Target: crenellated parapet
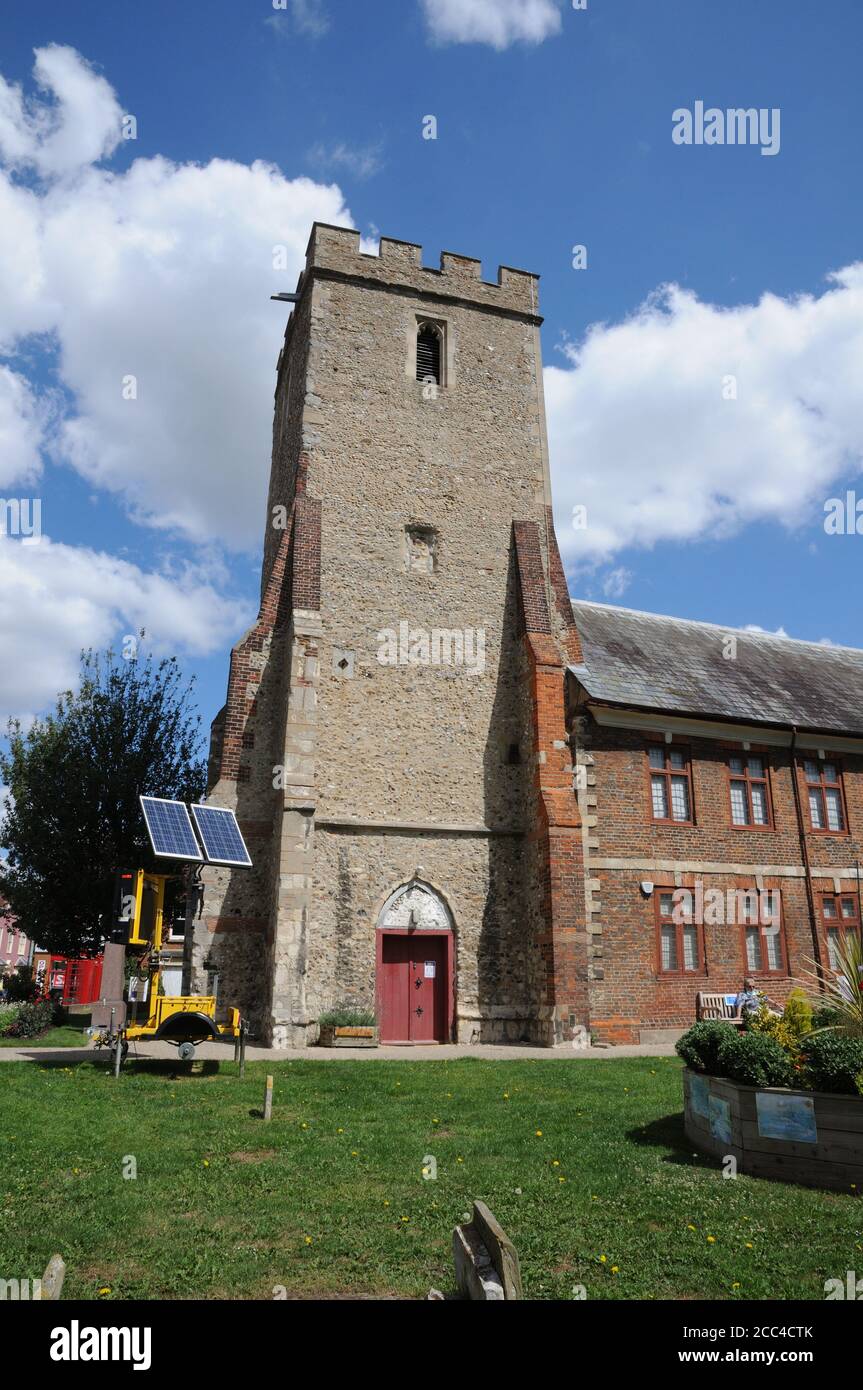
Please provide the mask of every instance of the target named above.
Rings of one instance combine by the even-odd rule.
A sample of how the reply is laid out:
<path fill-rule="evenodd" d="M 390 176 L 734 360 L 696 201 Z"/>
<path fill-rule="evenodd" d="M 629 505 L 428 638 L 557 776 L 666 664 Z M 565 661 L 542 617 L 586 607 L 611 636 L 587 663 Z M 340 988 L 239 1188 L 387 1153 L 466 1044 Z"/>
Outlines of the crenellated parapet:
<path fill-rule="evenodd" d="M 399 288 L 428 298 L 465 301 L 499 311 L 539 321 L 539 275 L 501 265 L 494 282 L 482 279 L 482 263 L 477 259 L 447 251 L 441 252 L 439 268 L 422 265 L 422 245 L 386 237 L 381 237 L 377 254 L 362 250 L 359 230 L 315 222 L 307 249 L 306 269 L 300 277 L 297 289 L 301 293 L 310 276 L 315 275 L 375 283 L 391 291 Z"/>

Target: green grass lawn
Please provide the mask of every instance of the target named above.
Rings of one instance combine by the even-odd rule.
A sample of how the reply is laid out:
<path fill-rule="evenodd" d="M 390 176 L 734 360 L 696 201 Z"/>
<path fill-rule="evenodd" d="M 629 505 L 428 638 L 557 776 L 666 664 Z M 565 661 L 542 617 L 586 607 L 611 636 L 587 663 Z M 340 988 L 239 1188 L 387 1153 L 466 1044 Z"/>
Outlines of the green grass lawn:
<path fill-rule="evenodd" d="M 271 1298 L 278 1284 L 297 1295 L 408 1295 L 452 1290 L 451 1233 L 476 1196 L 488 1203 L 518 1246 L 527 1298 L 569 1298 L 580 1283 L 590 1298 L 824 1299 L 823 1281 L 863 1267 L 863 1203 L 853 1195 L 825 1193 L 748 1178 L 724 1180 L 716 1161 L 692 1155 L 682 1130 L 681 1068 L 676 1059 L 489 1061 L 469 1058 L 444 1062 L 306 1061 L 249 1064 L 242 1083 L 232 1062 L 205 1062 L 197 1074 L 175 1063 L 132 1062 L 116 1082 L 106 1063 L 5 1063 L 0 1066 L 0 1277 L 36 1277 L 55 1251 L 67 1259 L 67 1297 L 160 1298 Z M 275 1075 L 274 1119 L 267 1126 L 258 1115 L 267 1070 Z M 437 1161 L 436 1181 L 421 1176 L 428 1155 Z M 122 1177 L 128 1155 L 137 1161 L 137 1179 Z"/>
<path fill-rule="evenodd" d="M 5 1037 L 0 1035 L 0 1047 L 25 1049 L 40 1048 L 87 1047 L 90 1041 L 81 1026 L 75 1025 L 63 1024 L 58 1026 L 50 1027 L 46 1032 L 35 1038 Z"/>

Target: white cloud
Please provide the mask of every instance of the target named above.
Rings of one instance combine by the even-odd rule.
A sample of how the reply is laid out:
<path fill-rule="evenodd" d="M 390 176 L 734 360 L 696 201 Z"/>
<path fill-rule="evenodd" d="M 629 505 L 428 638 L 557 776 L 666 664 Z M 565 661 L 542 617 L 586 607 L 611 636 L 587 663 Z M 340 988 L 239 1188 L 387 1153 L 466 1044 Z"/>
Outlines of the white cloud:
<path fill-rule="evenodd" d="M 0 75 L 0 157 L 12 167 L 32 167 L 43 177 L 65 176 L 110 154 L 120 140 L 122 112 L 112 88 L 74 49 L 64 46 L 50 45 L 36 51 L 34 71 L 37 83 L 50 99 L 27 103 L 19 86 L 8 84 Z"/>
<path fill-rule="evenodd" d="M 383 148 L 381 141 L 363 146 L 351 146 L 341 141 L 328 146 L 319 141 L 309 150 L 308 157 L 310 161 L 316 168 L 335 171 L 342 170 L 361 180 L 367 179 L 380 171 L 383 166 L 382 152 Z"/>
<path fill-rule="evenodd" d="M 29 486 L 41 473 L 40 446 L 42 442 L 45 413 L 37 401 L 30 385 L 24 377 L 0 364 L 0 488 L 6 489 L 11 484 L 17 483 Z"/>
<path fill-rule="evenodd" d="M 632 572 L 624 567 L 616 567 L 606 573 L 602 580 L 602 589 L 605 596 L 613 599 L 621 597 L 629 586 L 632 578 Z"/>
<path fill-rule="evenodd" d="M 432 38 L 439 43 L 485 43 L 500 51 L 517 42 L 537 44 L 562 30 L 558 0 L 421 0 L 427 25 Z"/>
<path fill-rule="evenodd" d="M 135 519 L 205 543 L 218 539 L 240 549 L 260 544 L 269 463 L 274 372 L 285 324 L 285 309 L 269 302 L 272 291 L 294 288 L 313 220 L 353 225 L 338 187 L 300 178 L 288 181 L 274 165 L 258 162 L 248 166 L 224 160 L 178 165 L 161 158 L 139 159 L 123 174 L 80 163 L 107 150 L 110 122 L 120 109 L 103 80 L 69 49 L 48 49 L 37 53 L 37 76 L 51 84 L 61 106 L 24 102 L 18 89 L 4 85 L 0 94 L 0 146 L 9 161 L 34 163 L 45 176 L 62 167 L 65 174 L 35 189 L 0 171 L 0 353 L 22 355 L 38 342 L 28 335 L 47 334 L 56 347 L 60 381 L 75 402 L 52 434 L 52 456 L 71 465 L 91 484 L 122 495 Z M 7 460 L 6 475 L 31 473 L 35 423 L 26 389 L 7 379 L 0 384 L 0 426 L 16 443 Z M 124 378 L 135 377 L 137 399 L 124 399 Z M 274 255 L 284 257 L 285 268 L 274 269 Z M 78 132 L 75 148 L 66 125 Z"/>
<path fill-rule="evenodd" d="M 591 327 L 580 345 L 564 345 L 569 367 L 549 366 L 545 372 L 550 444 L 560 542 L 566 562 L 591 566 L 608 560 L 623 547 L 731 536 L 749 523 L 767 521 L 789 526 L 823 519 L 823 504 L 836 480 L 863 462 L 863 415 L 859 407 L 860 364 L 863 359 L 863 266 L 862 262 L 832 274 L 825 293 L 785 299 L 766 294 L 757 304 L 725 309 L 704 302 L 676 285 L 663 287 L 623 323 Z M 574 506 L 587 507 L 587 527 L 574 530 L 571 521 Z"/>
<path fill-rule="evenodd" d="M 331 28 L 329 16 L 321 0 L 288 0 L 263 21 L 281 37 L 287 37 L 293 31 L 310 38 L 320 38 Z"/>
<path fill-rule="evenodd" d="M 774 630 L 767 629 L 757 624 L 745 624 L 743 631 L 779 637 L 788 639 L 789 635 L 782 625 Z"/>
<path fill-rule="evenodd" d="M 7 655 L 0 665 L 0 734 L 10 713 L 25 718 L 52 704 L 59 690 L 76 687 L 81 648 L 103 648 L 120 634 L 147 630 L 147 643 L 155 652 L 179 651 L 203 657 L 227 645 L 251 618 L 246 607 L 224 597 L 214 588 L 206 569 L 191 566 L 179 573 L 143 571 L 135 565 L 102 552 L 42 540 L 34 546 L 0 536 L 0 651 Z"/>

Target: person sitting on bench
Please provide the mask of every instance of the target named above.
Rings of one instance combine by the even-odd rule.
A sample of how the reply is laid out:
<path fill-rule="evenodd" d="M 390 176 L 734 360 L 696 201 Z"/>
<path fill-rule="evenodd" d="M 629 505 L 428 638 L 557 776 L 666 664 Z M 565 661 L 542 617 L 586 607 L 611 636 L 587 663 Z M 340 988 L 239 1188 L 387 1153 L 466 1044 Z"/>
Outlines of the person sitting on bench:
<path fill-rule="evenodd" d="M 764 994 L 756 989 L 755 983 L 751 977 L 746 977 L 743 982 L 743 990 L 735 996 L 734 1007 L 745 1023 L 749 1015 L 756 1015 L 763 1002 L 771 1013 L 781 1013 Z"/>

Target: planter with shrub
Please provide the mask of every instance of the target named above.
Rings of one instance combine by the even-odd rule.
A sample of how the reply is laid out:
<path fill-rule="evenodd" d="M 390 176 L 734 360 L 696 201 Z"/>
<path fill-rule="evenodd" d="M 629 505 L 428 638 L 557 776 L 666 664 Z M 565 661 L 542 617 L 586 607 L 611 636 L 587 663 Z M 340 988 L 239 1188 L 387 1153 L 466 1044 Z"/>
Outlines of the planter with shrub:
<path fill-rule="evenodd" d="M 863 1036 L 855 1036 L 844 1019 L 825 1024 L 795 990 L 781 1018 L 764 1008 L 750 1019 L 742 1033 L 723 1021 L 697 1023 L 677 1042 L 676 1049 L 687 1065 L 684 1073 L 685 1131 L 692 1144 L 724 1159 L 732 1155 L 740 1171 L 764 1177 L 863 1195 Z"/>
<path fill-rule="evenodd" d="M 342 1006 L 325 1012 L 319 1017 L 319 1045 L 327 1047 L 376 1047 L 378 1043 L 378 1030 L 373 1012 L 352 1006 Z"/>

